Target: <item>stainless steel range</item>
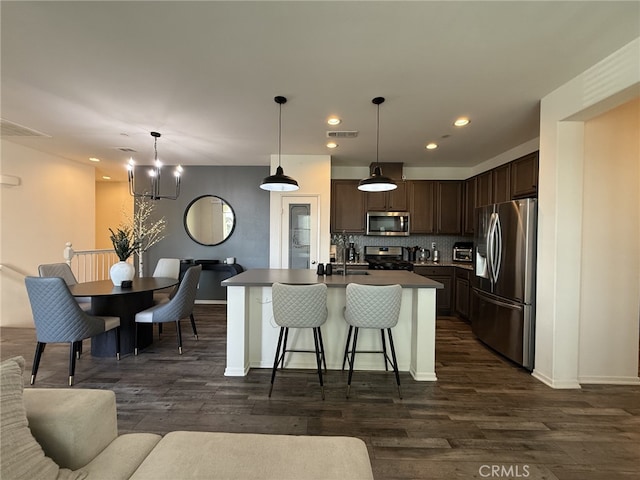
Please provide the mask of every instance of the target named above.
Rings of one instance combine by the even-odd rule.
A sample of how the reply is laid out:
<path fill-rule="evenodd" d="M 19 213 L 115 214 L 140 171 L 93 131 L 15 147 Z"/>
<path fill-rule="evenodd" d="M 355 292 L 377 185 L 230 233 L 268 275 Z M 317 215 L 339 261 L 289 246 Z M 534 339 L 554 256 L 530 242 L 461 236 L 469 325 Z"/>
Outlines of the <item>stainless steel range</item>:
<path fill-rule="evenodd" d="M 413 271 L 413 263 L 403 260 L 403 247 L 399 246 L 391 246 L 387 247 L 377 246 L 364 246 L 364 259 L 369 265 L 369 269 L 384 270 L 402 270 Z"/>

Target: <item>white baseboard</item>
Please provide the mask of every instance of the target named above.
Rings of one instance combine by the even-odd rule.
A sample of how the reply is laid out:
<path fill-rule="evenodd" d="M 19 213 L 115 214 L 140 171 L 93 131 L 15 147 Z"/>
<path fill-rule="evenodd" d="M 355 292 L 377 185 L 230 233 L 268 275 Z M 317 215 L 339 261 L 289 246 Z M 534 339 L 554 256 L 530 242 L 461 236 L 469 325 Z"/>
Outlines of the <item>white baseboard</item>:
<path fill-rule="evenodd" d="M 551 378 L 539 372 L 534 369 L 532 376 L 543 383 L 555 389 L 581 389 L 580 383 L 576 380 L 566 380 L 558 381 Z"/>
<path fill-rule="evenodd" d="M 578 381 L 582 384 L 597 384 L 620 385 L 640 385 L 640 378 L 631 376 L 627 377 L 607 376 L 580 376 Z"/>
<path fill-rule="evenodd" d="M 222 304 L 226 305 L 228 301 L 224 300 L 198 300 L 198 298 L 195 302 L 195 304 Z"/>

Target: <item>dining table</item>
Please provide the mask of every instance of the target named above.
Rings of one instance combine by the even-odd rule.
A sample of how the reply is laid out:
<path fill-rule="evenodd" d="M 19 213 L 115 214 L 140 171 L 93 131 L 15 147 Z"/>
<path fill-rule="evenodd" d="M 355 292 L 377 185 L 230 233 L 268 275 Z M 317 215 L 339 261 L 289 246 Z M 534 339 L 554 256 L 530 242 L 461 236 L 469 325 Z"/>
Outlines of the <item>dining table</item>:
<path fill-rule="evenodd" d="M 121 355 L 133 353 L 136 346 L 136 331 L 135 314 L 154 305 L 153 292 L 175 286 L 179 283 L 179 279 L 160 277 L 141 277 L 133 279 L 130 287 L 115 286 L 110 279 L 78 283 L 68 287 L 74 297 L 91 297 L 91 314 L 97 316 L 116 316 L 120 318 L 120 347 Z M 91 338 L 91 356 L 102 357 L 113 356 L 116 350 L 115 339 L 111 332 L 106 332 Z M 153 324 L 143 323 L 138 326 L 138 348 L 145 348 L 153 342 Z"/>

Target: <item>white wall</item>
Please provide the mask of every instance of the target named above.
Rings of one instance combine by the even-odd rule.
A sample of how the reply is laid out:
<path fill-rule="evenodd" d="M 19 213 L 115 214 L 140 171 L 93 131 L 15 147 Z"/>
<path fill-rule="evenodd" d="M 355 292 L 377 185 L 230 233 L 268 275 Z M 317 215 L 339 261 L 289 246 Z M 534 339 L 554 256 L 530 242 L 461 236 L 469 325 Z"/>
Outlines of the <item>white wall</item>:
<path fill-rule="evenodd" d="M 71 241 L 76 249 L 94 249 L 95 176 L 94 168 L 76 163 L 2 140 L 0 144 L 2 161 L 1 174 L 20 177 L 22 183 L 16 187 L 1 186 L 0 197 L 1 226 L 0 231 L 0 262 L 28 275 L 37 275 L 38 264 L 64 261 L 63 252 L 66 242 Z M 0 273 L 0 326 L 34 326 L 22 275 L 18 274 L 5 267 Z"/>
<path fill-rule="evenodd" d="M 411 166 L 407 165 L 403 166 L 403 176 L 405 180 L 465 180 L 469 178 L 528 154 L 539 150 L 539 138 L 535 138 L 531 140 L 500 154 L 495 157 L 486 160 L 472 167 L 437 167 Z M 331 178 L 338 179 L 361 179 L 369 176 L 369 167 L 341 166 L 332 166 L 331 171 Z"/>
<path fill-rule="evenodd" d="M 541 106 L 539 193 L 536 323 L 536 355 L 534 377 L 556 388 L 579 388 L 579 357 L 591 352 L 580 352 L 580 303 L 582 284 L 583 197 L 591 192 L 585 191 L 584 176 L 584 121 L 622 104 L 640 95 L 640 37 L 542 99 Z M 638 344 L 636 336 L 635 350 L 637 359 Z M 630 320 L 637 324 L 637 316 Z"/>
<path fill-rule="evenodd" d="M 318 248 L 319 254 L 318 263 L 329 263 L 330 237 L 330 226 L 331 174 L 331 159 L 329 155 L 281 155 L 281 163 L 285 174 L 295 179 L 299 185 L 299 190 L 292 192 L 270 192 L 270 268 L 282 268 L 282 261 L 280 247 L 282 243 L 281 233 L 282 225 L 282 196 L 296 196 L 317 195 L 319 199 L 319 243 Z M 271 155 L 271 175 L 275 172 L 278 165 L 278 155 Z"/>
<path fill-rule="evenodd" d="M 640 97 L 593 119 L 585 122 L 584 189 L 582 233 L 579 366 L 579 383 L 638 383 L 638 345 L 639 335 L 637 318 L 640 310 Z"/>

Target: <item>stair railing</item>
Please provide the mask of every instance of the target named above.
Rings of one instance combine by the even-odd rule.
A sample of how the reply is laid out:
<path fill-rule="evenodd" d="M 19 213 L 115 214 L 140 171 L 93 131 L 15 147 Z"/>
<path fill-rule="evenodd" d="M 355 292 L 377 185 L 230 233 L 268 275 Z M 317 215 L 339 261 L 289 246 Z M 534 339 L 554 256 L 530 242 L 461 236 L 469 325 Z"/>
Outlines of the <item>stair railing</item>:
<path fill-rule="evenodd" d="M 114 249 L 81 250 L 74 250 L 71 242 L 67 242 L 63 254 L 65 261 L 71 268 L 78 282 L 86 282 L 100 280 L 105 280 L 110 278 L 109 271 L 110 267 L 119 261 Z"/>

